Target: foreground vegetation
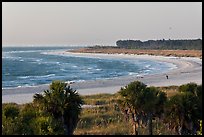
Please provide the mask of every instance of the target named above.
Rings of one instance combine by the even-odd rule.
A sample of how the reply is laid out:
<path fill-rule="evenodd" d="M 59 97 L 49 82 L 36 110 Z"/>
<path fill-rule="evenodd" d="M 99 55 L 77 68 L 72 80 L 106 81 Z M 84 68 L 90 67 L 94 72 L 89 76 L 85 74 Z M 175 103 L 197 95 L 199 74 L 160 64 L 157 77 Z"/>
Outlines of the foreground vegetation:
<path fill-rule="evenodd" d="M 34 135 L 32 134 L 49 135 L 53 134 L 57 135 L 62 134 L 87 135 L 128 135 L 133 134 L 146 135 L 150 134 L 157 135 L 188 135 L 197 134 L 202 135 L 202 85 L 198 85 L 194 83 L 189 83 L 181 86 L 159 87 L 148 87 L 144 84 L 138 81 L 135 81 L 123 88 L 116 94 L 103 94 L 84 96 L 78 96 L 78 94 L 62 82 L 54 82 L 51 87 L 49 91 L 45 91 L 44 94 L 35 94 L 33 103 L 19 105 L 12 103 L 7 103 L 2 105 L 2 134 L 13 134 Z M 73 93 L 74 96 L 70 96 L 68 93 Z M 64 95 L 65 91 L 70 91 L 65 94 Z M 76 125 L 73 127 L 69 125 L 71 125 Z M 82 108 L 80 106 L 84 104 Z M 67 131 L 73 131 L 68 133 Z"/>
<path fill-rule="evenodd" d="M 81 98 L 76 91 L 72 90 L 69 85 L 63 82 L 58 81 L 54 81 L 50 86 L 50 90 L 45 90 L 43 94 L 35 94 L 33 102 L 23 105 L 18 105 L 13 103 L 9 104 L 3 104 L 3 108 L 2 119 L 3 120 L 2 127 L 2 134 L 9 135 L 9 134 L 20 135 L 57 135 L 62 134 L 69 135 L 73 134 L 75 128 L 79 119 L 78 117 L 81 111 L 81 106 L 83 102 Z"/>

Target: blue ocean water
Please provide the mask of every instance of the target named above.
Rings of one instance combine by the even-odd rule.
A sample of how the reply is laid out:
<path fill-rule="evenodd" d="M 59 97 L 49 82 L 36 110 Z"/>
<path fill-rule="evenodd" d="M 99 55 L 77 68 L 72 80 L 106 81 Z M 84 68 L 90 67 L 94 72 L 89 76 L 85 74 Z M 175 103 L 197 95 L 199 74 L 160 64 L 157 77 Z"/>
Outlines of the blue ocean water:
<path fill-rule="evenodd" d="M 142 60 L 113 59 L 108 59 L 89 57 L 90 58 L 75 56 L 65 56 L 59 55 L 43 54 L 46 52 L 62 50 L 63 51 L 68 50 L 72 50 L 74 47 L 2 47 L 2 88 L 6 88 L 27 86 L 31 86 L 43 84 L 49 84 L 54 80 L 75 81 L 105 79 L 122 76 L 131 75 L 144 75 L 164 72 L 169 70 L 172 66 L 171 64 L 154 61 Z"/>

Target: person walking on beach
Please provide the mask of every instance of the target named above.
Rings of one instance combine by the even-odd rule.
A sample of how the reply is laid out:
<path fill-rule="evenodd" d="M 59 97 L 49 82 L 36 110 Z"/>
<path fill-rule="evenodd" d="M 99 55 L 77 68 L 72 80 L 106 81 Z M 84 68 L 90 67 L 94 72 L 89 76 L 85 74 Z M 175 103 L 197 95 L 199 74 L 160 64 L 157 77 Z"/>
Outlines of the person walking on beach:
<path fill-rule="evenodd" d="M 167 80 L 168 79 L 168 75 L 166 75 Z"/>

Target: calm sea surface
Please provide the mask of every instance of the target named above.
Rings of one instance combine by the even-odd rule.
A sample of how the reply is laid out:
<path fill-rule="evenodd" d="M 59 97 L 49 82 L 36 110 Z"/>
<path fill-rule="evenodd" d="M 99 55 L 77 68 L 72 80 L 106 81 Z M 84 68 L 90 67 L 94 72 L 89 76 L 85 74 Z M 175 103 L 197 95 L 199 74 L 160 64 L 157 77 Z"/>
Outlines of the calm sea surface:
<path fill-rule="evenodd" d="M 70 56 L 55 55 L 45 54 L 51 51 L 61 51 L 70 50 L 74 47 L 2 47 L 2 87 L 5 88 L 18 87 L 27 86 L 31 86 L 43 84 L 50 84 L 53 80 L 76 81 L 90 80 L 103 79 L 107 79 L 115 77 L 130 75 L 145 75 L 159 73 L 169 71 L 167 70 L 172 69 L 173 65 L 168 63 L 164 63 L 155 61 L 141 60 L 114 59 L 110 59 L 86 57 Z"/>

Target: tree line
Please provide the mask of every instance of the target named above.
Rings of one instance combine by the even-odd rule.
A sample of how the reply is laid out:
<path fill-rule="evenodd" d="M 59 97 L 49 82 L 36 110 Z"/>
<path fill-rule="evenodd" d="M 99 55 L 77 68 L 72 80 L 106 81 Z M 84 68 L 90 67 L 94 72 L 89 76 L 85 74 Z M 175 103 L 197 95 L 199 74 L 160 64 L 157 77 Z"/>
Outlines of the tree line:
<path fill-rule="evenodd" d="M 153 49 L 158 50 L 156 49 L 163 50 L 202 50 L 202 40 L 200 39 L 181 40 L 168 40 L 162 39 L 164 40 L 150 40 L 142 42 L 143 41 L 137 40 L 120 40 L 116 41 L 116 44 L 118 48 L 135 49 Z"/>
<path fill-rule="evenodd" d="M 124 116 L 125 121 L 131 125 L 132 125 L 133 130 L 132 134 L 139 135 L 138 128 L 144 127 L 148 129 L 150 135 L 154 134 L 152 132 L 154 125 L 153 120 L 157 119 L 165 125 L 169 130 L 173 130 L 179 135 L 193 135 L 202 134 L 202 85 L 198 85 L 194 83 L 190 83 L 179 86 L 178 94 L 167 98 L 166 93 L 159 90 L 159 88 L 153 86 L 149 87 L 140 81 L 134 81 L 124 87 L 118 92 L 119 96 L 116 102 L 117 102 L 119 109 Z M 2 135 L 72 135 L 77 125 L 82 108 L 81 107 L 84 103 L 80 95 L 67 84 L 61 81 L 53 81 L 50 86 L 50 89 L 45 91 L 41 94 L 36 93 L 33 97 L 34 98 L 33 102 L 21 106 L 14 103 L 2 104 Z"/>

